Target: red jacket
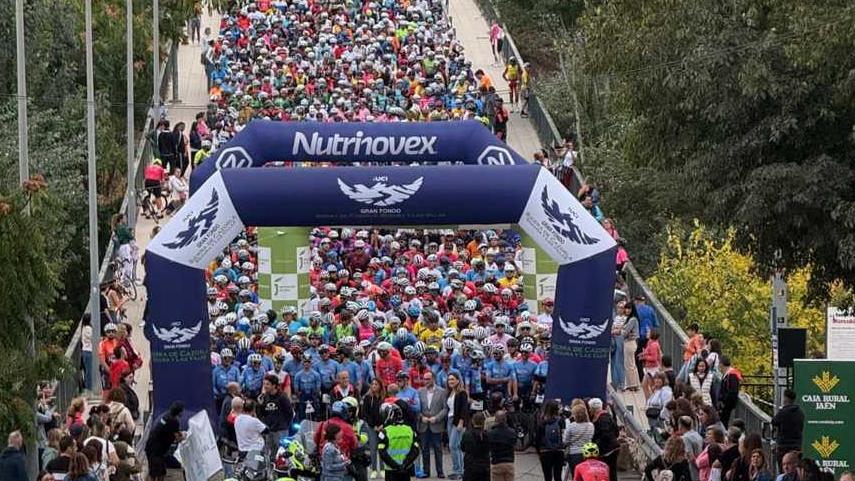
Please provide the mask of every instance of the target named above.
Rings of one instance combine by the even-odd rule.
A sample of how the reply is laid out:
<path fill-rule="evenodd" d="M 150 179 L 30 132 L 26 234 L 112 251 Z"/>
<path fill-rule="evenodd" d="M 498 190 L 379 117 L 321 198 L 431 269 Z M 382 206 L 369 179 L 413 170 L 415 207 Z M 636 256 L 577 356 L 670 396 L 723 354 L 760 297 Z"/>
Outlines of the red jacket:
<path fill-rule="evenodd" d="M 331 423 L 339 425 L 343 435 L 340 447 L 342 453 L 346 458 L 350 458 L 352 452 L 357 446 L 357 439 L 352 426 L 340 418 L 333 417 L 326 421 L 322 422 L 315 433 L 314 440 L 319 452 L 321 453 L 326 442 L 324 433 L 326 428 L 327 423 Z"/>

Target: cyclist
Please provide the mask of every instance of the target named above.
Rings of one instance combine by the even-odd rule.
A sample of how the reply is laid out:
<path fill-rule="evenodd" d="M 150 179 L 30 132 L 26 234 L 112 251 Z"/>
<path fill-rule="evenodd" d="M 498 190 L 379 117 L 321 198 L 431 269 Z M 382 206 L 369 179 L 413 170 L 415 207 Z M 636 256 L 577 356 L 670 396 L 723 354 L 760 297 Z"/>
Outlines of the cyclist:
<path fill-rule="evenodd" d="M 584 445 L 582 449 L 582 453 L 584 460 L 576 466 L 574 473 L 574 481 L 609 481 L 609 466 L 598 459 L 600 453 L 597 444 L 590 442 Z"/>
<path fill-rule="evenodd" d="M 496 344 L 492 346 L 492 355 L 493 359 L 485 365 L 486 379 L 487 388 L 491 392 L 499 392 L 505 396 L 515 397 L 516 393 L 514 389 L 516 380 L 514 370 L 510 363 L 504 359 L 506 351 L 504 345 L 500 344 Z"/>

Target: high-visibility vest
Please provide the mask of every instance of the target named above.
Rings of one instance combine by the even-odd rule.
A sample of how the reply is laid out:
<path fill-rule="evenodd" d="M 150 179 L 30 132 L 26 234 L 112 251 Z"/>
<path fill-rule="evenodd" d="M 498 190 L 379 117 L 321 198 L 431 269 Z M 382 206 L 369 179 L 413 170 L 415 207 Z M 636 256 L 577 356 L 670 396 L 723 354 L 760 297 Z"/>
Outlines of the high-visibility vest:
<path fill-rule="evenodd" d="M 385 427 L 385 431 L 387 440 L 387 446 L 386 450 L 390 457 L 395 460 L 398 464 L 403 465 L 404 461 L 412 448 L 413 442 L 413 431 L 411 427 L 405 424 L 397 424 Z"/>

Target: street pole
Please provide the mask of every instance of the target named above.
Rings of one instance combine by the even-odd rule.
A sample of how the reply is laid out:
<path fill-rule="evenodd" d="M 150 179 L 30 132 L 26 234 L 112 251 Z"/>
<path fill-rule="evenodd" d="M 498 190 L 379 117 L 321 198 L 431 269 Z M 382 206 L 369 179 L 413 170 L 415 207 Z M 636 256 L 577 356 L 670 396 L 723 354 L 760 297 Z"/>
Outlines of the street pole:
<path fill-rule="evenodd" d="M 24 9 L 24 0 L 16 0 L 15 16 L 16 28 L 17 108 L 18 118 L 18 136 L 19 186 L 30 178 L 28 150 L 28 125 L 26 73 Z M 27 469 L 30 477 L 37 474 L 38 466 L 37 449 L 34 436 L 27 439 Z M 28 315 L 25 319 L 28 331 L 28 352 L 30 359 L 35 359 L 35 338 L 34 319 Z M 32 420 L 36 433 L 39 427 L 35 412 L 37 408 L 34 401 L 33 407 L 34 413 Z M 30 213 L 29 202 L 26 207 L 26 214 Z"/>
<path fill-rule="evenodd" d="M 94 395 L 100 395 L 101 390 L 98 348 L 100 344 L 101 323 L 100 314 L 100 302 L 98 273 L 98 228 L 97 209 L 96 154 L 94 71 L 92 27 L 92 0 L 85 0 L 85 55 L 86 59 L 87 139 L 88 181 L 89 252 L 90 282 L 90 298 L 89 302 L 92 332 L 92 345 L 96 352 L 92 357 L 92 365 L 90 371 L 92 378 L 92 390 Z"/>
<path fill-rule="evenodd" d="M 787 300 L 788 296 L 787 289 L 787 284 L 781 269 L 776 269 L 771 277 L 772 293 L 771 314 L 770 318 L 771 327 L 773 375 L 773 389 L 774 409 L 776 413 L 782 403 L 783 386 L 787 384 L 787 379 L 785 373 L 785 368 L 779 368 L 779 329 L 784 328 L 788 326 L 788 321 Z"/>
<path fill-rule="evenodd" d="M 134 95 L 133 40 L 133 0 L 126 0 L 126 105 L 127 171 L 127 223 L 130 228 L 134 228 L 136 221 L 135 178 L 134 159 L 135 155 L 134 148 Z"/>
<path fill-rule="evenodd" d="M 152 97 L 153 107 L 155 115 L 153 116 L 155 125 L 153 127 L 157 128 L 157 124 L 160 120 L 160 115 L 161 111 L 160 106 L 159 78 L 160 66 L 159 29 L 159 0 L 153 0 L 152 40 L 153 60 L 153 90 Z"/>

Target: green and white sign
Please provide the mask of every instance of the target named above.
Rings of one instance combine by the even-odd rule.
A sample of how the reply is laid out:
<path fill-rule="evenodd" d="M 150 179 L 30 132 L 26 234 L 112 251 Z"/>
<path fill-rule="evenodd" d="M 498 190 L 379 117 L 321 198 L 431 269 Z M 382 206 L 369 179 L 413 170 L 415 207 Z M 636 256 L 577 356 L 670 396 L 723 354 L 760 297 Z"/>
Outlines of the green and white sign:
<path fill-rule="evenodd" d="M 855 405 L 849 397 L 855 393 L 855 361 L 805 360 L 795 360 L 795 389 L 798 396 L 798 402 L 805 414 L 805 423 L 802 449 L 805 456 L 816 460 L 820 467 L 834 473 L 836 477 L 855 466 Z"/>
<path fill-rule="evenodd" d="M 309 269 L 311 264 L 309 242 L 310 228 L 296 227 L 263 227 L 258 229 L 258 291 L 260 303 L 263 309 L 273 309 L 279 312 L 287 305 L 296 307 L 299 315 L 303 315 L 307 303 L 310 297 Z"/>

